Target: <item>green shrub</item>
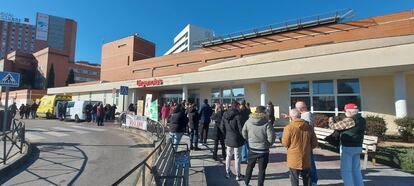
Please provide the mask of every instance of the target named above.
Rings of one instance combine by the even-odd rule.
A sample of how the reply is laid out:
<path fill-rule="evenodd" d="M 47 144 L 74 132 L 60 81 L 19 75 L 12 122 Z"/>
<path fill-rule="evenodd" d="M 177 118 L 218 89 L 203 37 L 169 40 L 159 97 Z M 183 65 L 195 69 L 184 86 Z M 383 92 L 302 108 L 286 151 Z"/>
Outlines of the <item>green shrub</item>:
<path fill-rule="evenodd" d="M 386 147 L 388 148 L 379 148 L 375 157 L 377 158 L 378 162 L 392 167 L 399 168 L 406 172 L 414 173 L 414 148 L 391 147 Z"/>
<path fill-rule="evenodd" d="M 380 137 L 378 138 L 383 139 L 385 135 L 386 129 L 387 131 L 386 125 L 387 125 L 385 121 L 382 117 L 376 116 L 368 116 L 364 119 L 366 119 L 366 125 L 367 123 L 366 130 L 366 135 L 370 135 Z"/>
<path fill-rule="evenodd" d="M 325 128 L 329 128 L 329 117 L 325 116 L 327 115 L 319 114 L 314 114 L 313 117 L 313 125 L 316 127 Z"/>
<path fill-rule="evenodd" d="M 399 130 L 400 134 L 404 141 L 408 142 L 410 137 L 414 136 L 414 118 L 406 117 L 402 118 L 400 118 L 395 120 L 395 123 L 399 126 Z"/>

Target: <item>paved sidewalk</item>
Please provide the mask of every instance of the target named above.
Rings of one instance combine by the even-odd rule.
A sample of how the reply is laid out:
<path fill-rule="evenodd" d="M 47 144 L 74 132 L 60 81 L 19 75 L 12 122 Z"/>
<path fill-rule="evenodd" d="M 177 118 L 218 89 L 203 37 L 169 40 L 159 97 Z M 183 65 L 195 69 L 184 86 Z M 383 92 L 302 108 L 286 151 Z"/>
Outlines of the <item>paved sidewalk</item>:
<path fill-rule="evenodd" d="M 14 163 L 18 160 L 26 155 L 27 151 L 27 145 L 24 145 L 22 152 L 21 154 L 20 151 L 16 146 L 12 146 L 12 142 L 10 141 L 6 141 L 6 153 L 8 153 L 9 154 L 5 164 L 4 165 L 1 161 L 0 164 L 0 170 Z M 4 142 L 1 138 L 0 140 L 0 157 L 3 158 L 4 146 Z M 20 141 L 19 144 L 20 146 Z"/>
<path fill-rule="evenodd" d="M 243 181 L 237 182 L 234 177 L 229 180 L 225 179 L 225 162 L 223 158 L 220 162 L 212 160 L 213 140 L 208 140 L 208 146 L 200 145 L 201 151 L 191 151 L 191 161 L 189 185 L 196 186 L 216 185 L 221 186 L 230 186 L 243 185 Z M 378 164 L 374 167 L 369 162 L 367 170 L 363 170 L 365 185 L 377 185 L 391 186 L 395 185 L 402 186 L 406 186 L 413 185 L 414 181 L 414 175 L 407 173 L 382 165 Z M 339 166 L 340 165 L 339 154 L 327 150 L 319 149 L 314 150 L 319 179 L 318 185 L 342 185 Z M 290 185 L 289 178 L 288 169 L 286 166 L 286 149 L 277 142 L 275 146 L 271 150 L 268 166 L 266 172 L 266 178 L 265 185 L 280 186 Z M 258 167 L 256 165 L 250 185 L 257 185 L 257 175 Z M 188 136 L 184 136 L 181 143 L 188 143 L 189 139 Z M 245 175 L 246 164 L 242 164 L 241 169 L 242 174 Z M 234 166 L 232 166 L 232 172 L 234 173 Z M 218 154 L 222 154 L 220 150 Z"/>

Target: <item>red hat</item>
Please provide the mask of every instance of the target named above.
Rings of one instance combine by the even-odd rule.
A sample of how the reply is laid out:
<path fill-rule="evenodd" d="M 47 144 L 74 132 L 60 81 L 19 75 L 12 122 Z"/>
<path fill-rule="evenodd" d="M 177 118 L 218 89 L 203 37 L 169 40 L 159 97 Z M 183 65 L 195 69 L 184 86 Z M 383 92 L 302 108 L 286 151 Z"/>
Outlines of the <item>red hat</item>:
<path fill-rule="evenodd" d="M 345 110 L 350 109 L 358 109 L 358 106 L 356 104 L 352 103 L 347 103 L 349 104 L 346 104 L 344 108 Z"/>

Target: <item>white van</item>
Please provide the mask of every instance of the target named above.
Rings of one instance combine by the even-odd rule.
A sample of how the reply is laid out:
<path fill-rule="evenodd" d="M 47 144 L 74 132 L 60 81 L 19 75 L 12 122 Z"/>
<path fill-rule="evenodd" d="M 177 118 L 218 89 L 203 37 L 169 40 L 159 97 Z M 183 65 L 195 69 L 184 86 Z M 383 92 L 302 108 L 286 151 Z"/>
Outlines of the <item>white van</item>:
<path fill-rule="evenodd" d="M 65 120 L 73 120 L 76 122 L 78 122 L 86 120 L 87 118 L 85 110 L 86 107 L 90 102 L 93 107 L 94 104 L 101 103 L 100 101 L 69 101 L 67 105 L 66 116 Z"/>

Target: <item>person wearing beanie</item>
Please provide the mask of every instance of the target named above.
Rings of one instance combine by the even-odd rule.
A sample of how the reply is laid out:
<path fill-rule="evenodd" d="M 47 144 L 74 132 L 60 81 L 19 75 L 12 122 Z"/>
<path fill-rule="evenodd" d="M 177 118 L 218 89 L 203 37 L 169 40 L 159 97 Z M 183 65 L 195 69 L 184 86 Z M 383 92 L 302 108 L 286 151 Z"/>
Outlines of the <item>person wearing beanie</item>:
<path fill-rule="evenodd" d="M 359 110 L 357 105 L 353 103 L 347 103 L 344 108 L 346 118 L 341 121 L 337 122 L 331 117 L 329 119 L 329 128 L 339 131 L 340 135 L 340 142 L 341 176 L 343 180 L 345 186 L 364 186 L 363 179 L 360 167 L 360 155 L 362 152 L 362 147 L 364 135 L 366 127 L 366 122 L 364 118 L 359 114 Z"/>

